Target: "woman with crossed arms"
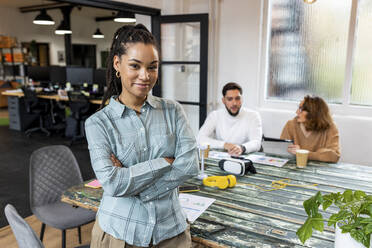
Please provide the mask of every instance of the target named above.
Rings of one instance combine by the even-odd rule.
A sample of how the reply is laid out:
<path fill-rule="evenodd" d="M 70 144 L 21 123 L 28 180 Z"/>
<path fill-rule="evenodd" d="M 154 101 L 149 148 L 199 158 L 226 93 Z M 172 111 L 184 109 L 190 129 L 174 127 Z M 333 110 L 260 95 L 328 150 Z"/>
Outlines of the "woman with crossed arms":
<path fill-rule="evenodd" d="M 103 100 L 102 109 L 90 117 L 86 122 L 86 133 L 92 165 L 97 178 L 102 185 L 104 191 L 93 230 L 92 231 L 91 248 L 142 247 L 178 247 L 187 248 L 191 247 L 191 239 L 189 227 L 179 202 L 177 188 L 181 183 L 198 174 L 198 163 L 196 141 L 182 108 L 177 102 L 156 97 L 149 93 L 158 79 L 159 57 L 159 50 L 154 37 L 142 24 L 124 26 L 118 29 L 114 35 L 109 56 L 107 70 L 107 79 L 108 89 Z M 109 98 L 109 105 L 103 105 Z"/>

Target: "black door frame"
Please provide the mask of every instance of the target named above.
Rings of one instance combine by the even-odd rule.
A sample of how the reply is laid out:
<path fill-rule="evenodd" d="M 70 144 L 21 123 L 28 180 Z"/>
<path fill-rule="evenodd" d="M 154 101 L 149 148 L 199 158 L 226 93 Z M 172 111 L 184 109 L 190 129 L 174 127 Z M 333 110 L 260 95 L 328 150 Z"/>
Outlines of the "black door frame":
<path fill-rule="evenodd" d="M 156 16 L 152 16 L 151 20 L 152 30 L 153 35 L 157 38 L 160 48 L 161 46 L 161 30 L 160 25 L 164 23 L 175 23 L 196 22 L 200 22 L 200 37 L 201 41 L 200 46 L 200 59 L 198 62 L 194 61 L 162 61 L 161 64 L 200 64 L 200 73 L 199 75 L 200 81 L 199 102 L 192 102 L 178 101 L 182 104 L 193 105 L 199 106 L 199 126 L 200 128 L 206 118 L 207 114 L 207 96 L 208 74 L 208 30 L 209 14 L 188 14 L 186 15 L 174 15 Z M 158 82 L 153 89 L 153 94 L 160 97 L 162 96 L 161 87 L 161 67 L 159 70 L 159 78 Z"/>

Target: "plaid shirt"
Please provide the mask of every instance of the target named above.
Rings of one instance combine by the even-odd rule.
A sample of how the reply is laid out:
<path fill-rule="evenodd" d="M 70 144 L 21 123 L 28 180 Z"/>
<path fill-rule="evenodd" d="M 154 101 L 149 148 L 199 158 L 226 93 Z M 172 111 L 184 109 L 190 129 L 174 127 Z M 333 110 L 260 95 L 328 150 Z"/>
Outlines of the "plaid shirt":
<path fill-rule="evenodd" d="M 146 101 L 141 109 L 141 114 L 137 115 L 133 110 L 118 102 L 112 97 L 108 105 L 87 119 L 85 126 L 91 162 L 97 178 L 103 186 L 104 192 L 97 215 L 102 230 L 116 238 L 122 240 L 131 245 L 147 247 L 151 242 L 155 245 L 162 241 L 176 236 L 185 231 L 187 226 L 186 217 L 181 208 L 176 188 L 185 181 L 198 173 L 198 158 L 195 138 L 189 125 L 182 107 L 176 102 L 155 97 L 149 94 Z M 109 157 L 112 153 L 122 162 L 123 168 L 114 167 Z M 175 157 L 174 163 L 170 165 L 163 157 Z"/>

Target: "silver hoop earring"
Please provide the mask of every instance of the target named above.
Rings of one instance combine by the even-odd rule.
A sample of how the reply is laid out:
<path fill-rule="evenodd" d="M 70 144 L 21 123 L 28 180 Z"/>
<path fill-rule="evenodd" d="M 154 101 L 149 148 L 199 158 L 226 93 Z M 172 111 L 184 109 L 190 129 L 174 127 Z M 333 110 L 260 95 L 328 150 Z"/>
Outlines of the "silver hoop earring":
<path fill-rule="evenodd" d="M 120 78 L 120 72 L 118 71 L 117 70 L 115 74 L 117 78 Z"/>

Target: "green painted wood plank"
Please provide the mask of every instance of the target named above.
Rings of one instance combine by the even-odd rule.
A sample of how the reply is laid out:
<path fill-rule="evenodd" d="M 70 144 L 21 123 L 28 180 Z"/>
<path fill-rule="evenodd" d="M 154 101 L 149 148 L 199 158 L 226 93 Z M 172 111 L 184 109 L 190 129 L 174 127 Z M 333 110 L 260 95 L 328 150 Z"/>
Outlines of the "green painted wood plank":
<path fill-rule="evenodd" d="M 240 212 L 233 203 L 226 206 L 225 204 L 220 205 L 217 201 L 217 203 L 212 205 L 208 210 L 208 212 L 212 212 L 219 213 L 244 220 L 250 221 L 255 223 L 267 225 L 274 227 L 287 232 L 288 231 L 296 232 L 300 226 L 306 221 L 303 218 L 299 219 L 290 219 L 283 216 L 279 217 L 280 219 L 270 215 L 262 216 L 255 213 L 248 213 L 249 209 L 240 208 Z M 330 241 L 333 241 L 334 237 L 334 229 L 327 228 L 323 233 L 318 232 L 314 232 L 313 237 L 323 239 Z"/>
<path fill-rule="evenodd" d="M 244 232 L 250 233 L 254 233 L 256 235 L 257 243 L 261 243 L 260 240 L 271 239 L 278 239 L 287 242 L 291 244 L 302 245 L 294 232 L 282 230 L 276 227 L 272 227 L 267 225 L 260 224 L 232 217 L 219 213 L 208 211 L 207 210 L 200 218 L 208 221 L 215 222 L 228 227 L 240 230 Z M 306 243 L 307 246 L 312 247 L 330 247 L 331 241 L 316 238 L 312 237 Z M 230 239 L 230 237 L 223 237 L 227 239 Z M 240 238 L 244 240 L 244 236 Z M 217 232 L 216 236 L 220 235 Z"/>

